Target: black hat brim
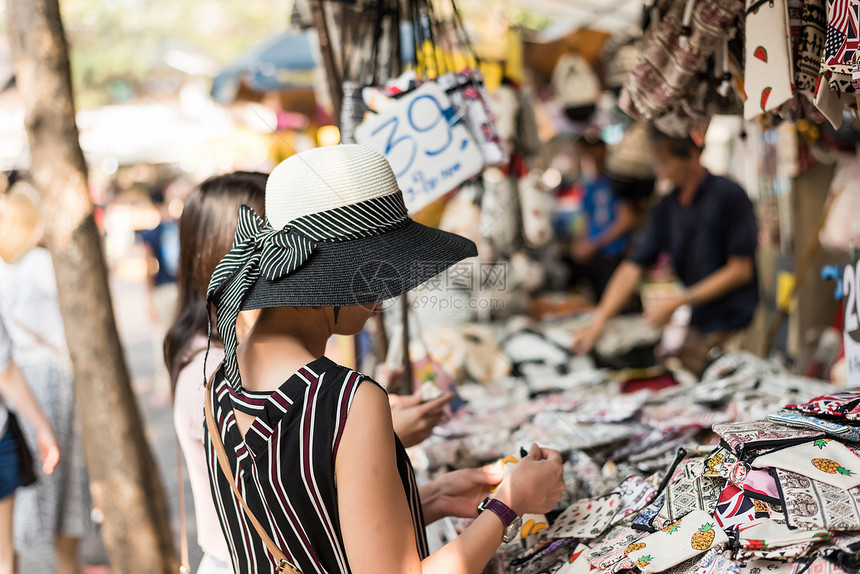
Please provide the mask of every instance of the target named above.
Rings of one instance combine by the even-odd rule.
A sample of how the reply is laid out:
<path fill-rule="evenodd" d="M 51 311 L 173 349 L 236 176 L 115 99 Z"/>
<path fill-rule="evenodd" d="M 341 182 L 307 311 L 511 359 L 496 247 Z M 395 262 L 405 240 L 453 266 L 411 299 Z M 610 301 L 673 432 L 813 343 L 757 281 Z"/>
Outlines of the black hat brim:
<path fill-rule="evenodd" d="M 437 275 L 463 259 L 477 255 L 477 248 L 473 242 L 461 236 L 425 226 L 409 220 L 404 226 L 374 236 L 337 242 L 320 242 L 302 266 L 279 280 L 273 281 L 261 276 L 248 292 L 241 305 L 242 310 L 276 307 L 369 305 L 403 294 Z"/>

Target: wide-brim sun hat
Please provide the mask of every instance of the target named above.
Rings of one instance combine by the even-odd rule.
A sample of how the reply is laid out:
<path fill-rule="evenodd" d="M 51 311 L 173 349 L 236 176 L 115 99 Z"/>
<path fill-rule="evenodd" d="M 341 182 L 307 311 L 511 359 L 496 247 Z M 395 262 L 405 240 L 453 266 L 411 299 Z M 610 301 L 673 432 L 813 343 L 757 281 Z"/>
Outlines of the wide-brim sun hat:
<path fill-rule="evenodd" d="M 370 305 L 402 294 L 432 278 L 462 260 L 478 254 L 474 242 L 460 236 L 416 223 L 408 215 L 402 194 L 389 162 L 376 151 L 361 145 L 340 145 L 315 149 L 297 154 L 280 163 L 269 176 L 266 187 L 266 223 L 246 205 L 241 207 L 233 248 L 217 266 L 209 286 L 207 299 L 216 309 L 217 327 L 225 346 L 225 373 L 234 391 L 242 388 L 235 362 L 235 324 L 239 311 L 275 307 L 336 306 Z"/>
<path fill-rule="evenodd" d="M 465 258 L 477 255 L 476 244 L 460 236 L 414 222 L 408 216 L 401 192 L 388 161 L 376 151 L 361 145 L 340 145 L 313 149 L 293 156 L 280 163 L 271 173 L 266 184 L 266 225 L 246 207 L 241 215 L 234 250 L 243 241 L 258 248 L 260 273 L 247 288 L 241 302 L 241 310 L 286 306 L 343 306 L 371 304 L 405 293 Z M 210 293 L 219 274 L 229 263 L 229 254 L 214 273 Z M 267 272 L 281 263 L 287 264 L 275 272 Z"/>
<path fill-rule="evenodd" d="M 44 221 L 41 216 L 38 204 L 38 195 L 35 189 L 25 181 L 17 181 L 7 192 L 0 195 L 0 258 L 7 263 L 16 263 L 38 243 L 44 233 Z"/>

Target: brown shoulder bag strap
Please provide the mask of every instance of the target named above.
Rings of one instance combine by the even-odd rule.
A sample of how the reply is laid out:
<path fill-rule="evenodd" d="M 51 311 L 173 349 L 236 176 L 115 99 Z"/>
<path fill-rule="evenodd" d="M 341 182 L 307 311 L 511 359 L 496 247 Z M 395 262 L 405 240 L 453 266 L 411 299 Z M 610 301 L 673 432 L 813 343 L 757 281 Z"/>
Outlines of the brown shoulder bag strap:
<path fill-rule="evenodd" d="M 215 419 L 212 404 L 212 388 L 207 388 L 205 394 L 205 417 L 211 440 L 217 456 L 221 470 L 231 487 L 235 495 L 240 502 L 247 516 L 270 553 L 277 561 L 277 573 L 303 574 L 296 566 L 290 562 L 264 529 L 241 495 L 236 485 L 223 443 Z"/>

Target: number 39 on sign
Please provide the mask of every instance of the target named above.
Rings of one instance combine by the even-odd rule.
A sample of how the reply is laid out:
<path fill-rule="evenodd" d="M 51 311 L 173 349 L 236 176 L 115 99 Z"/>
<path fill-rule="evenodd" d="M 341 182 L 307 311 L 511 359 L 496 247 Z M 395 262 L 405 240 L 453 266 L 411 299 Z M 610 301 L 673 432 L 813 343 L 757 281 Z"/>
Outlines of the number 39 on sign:
<path fill-rule="evenodd" d="M 404 196 L 406 207 L 411 213 L 419 210 L 482 171 L 484 163 L 482 153 L 457 115 L 444 91 L 433 83 L 427 83 L 402 97 L 396 104 L 361 124 L 356 130 L 356 141 L 377 150 L 388 158 Z"/>
<path fill-rule="evenodd" d="M 845 358 L 847 370 L 847 383 L 848 387 L 860 386 L 860 298 L 858 292 L 860 285 L 860 264 L 846 265 L 843 276 L 844 310 L 844 336 Z"/>

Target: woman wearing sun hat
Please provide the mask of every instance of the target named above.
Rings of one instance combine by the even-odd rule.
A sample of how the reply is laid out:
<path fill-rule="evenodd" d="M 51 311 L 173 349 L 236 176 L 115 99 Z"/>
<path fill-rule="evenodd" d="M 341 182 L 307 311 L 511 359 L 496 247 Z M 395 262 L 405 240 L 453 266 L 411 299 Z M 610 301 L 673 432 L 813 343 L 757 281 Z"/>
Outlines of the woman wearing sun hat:
<path fill-rule="evenodd" d="M 224 362 L 208 384 L 206 444 L 210 478 L 220 519 L 237 573 L 301 572 L 434 572 L 451 574 L 481 571 L 505 537 L 510 536 L 522 514 L 549 512 L 564 490 L 559 453 L 533 446 L 528 456 L 500 483 L 493 500 L 481 502 L 488 487 L 465 479 L 418 492 L 406 452 L 394 434 L 386 393 L 372 380 L 323 357 L 326 340 L 333 334 L 356 334 L 376 311 L 380 302 L 408 291 L 460 260 L 477 254 L 474 244 L 458 236 L 419 225 L 409 219 L 392 170 L 382 155 L 362 146 L 348 145 L 311 150 L 285 160 L 271 173 L 266 190 L 266 224 L 247 208 L 242 208 L 233 249 L 216 268 L 208 292 L 225 352 Z M 423 526 L 446 514 L 476 515 L 479 502 L 484 510 L 460 538 L 428 557 Z M 240 311 L 261 308 L 260 317 L 237 351 L 235 323 Z"/>

